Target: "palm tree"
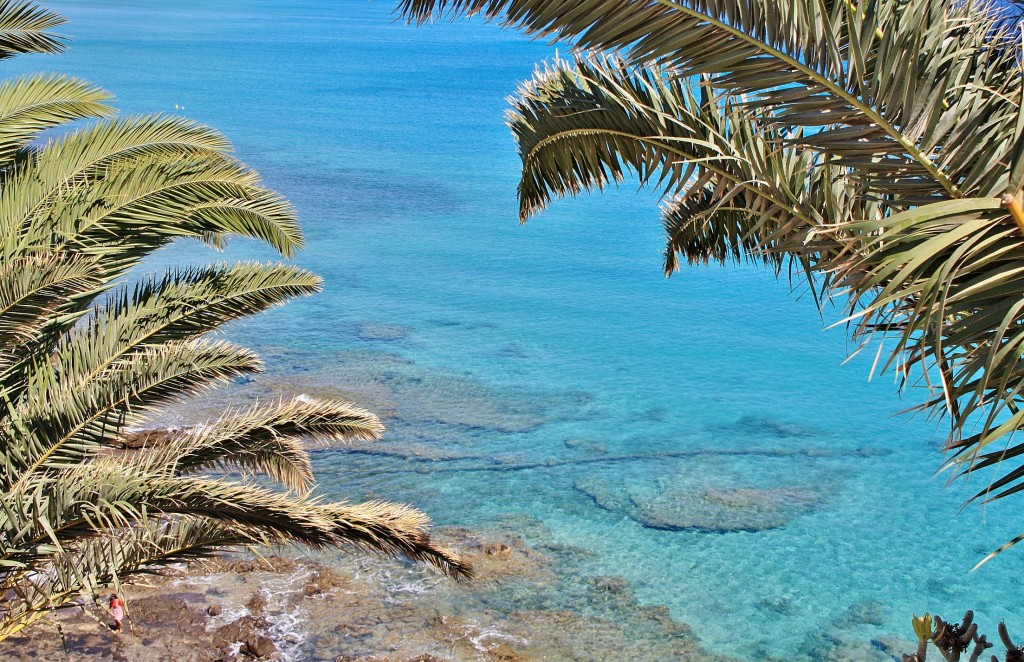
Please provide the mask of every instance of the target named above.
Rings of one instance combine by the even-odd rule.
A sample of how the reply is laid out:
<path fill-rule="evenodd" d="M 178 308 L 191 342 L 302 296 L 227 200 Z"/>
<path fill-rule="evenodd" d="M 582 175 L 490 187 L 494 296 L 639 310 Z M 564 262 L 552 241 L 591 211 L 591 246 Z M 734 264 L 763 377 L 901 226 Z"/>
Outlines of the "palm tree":
<path fill-rule="evenodd" d="M 229 143 L 212 129 L 172 116 L 113 118 L 107 92 L 70 77 L 35 75 L 0 84 L 0 597 L 0 641 L 82 594 L 95 597 L 100 587 L 163 565 L 195 559 L 238 546 L 295 543 L 315 548 L 350 547 L 424 561 L 459 579 L 471 572 L 455 554 L 430 541 L 427 517 L 411 507 L 381 502 L 354 504 L 328 502 L 311 494 L 312 470 L 304 440 L 323 442 L 378 438 L 383 429 L 375 415 L 344 402 L 301 400 L 262 403 L 245 410 L 231 410 L 206 424 L 168 435 L 160 444 L 140 451 L 120 450 L 128 427 L 144 427 L 153 413 L 207 389 L 262 368 L 252 351 L 208 336 L 222 325 L 321 289 L 318 276 L 286 264 L 223 264 L 177 270 L 127 283 L 126 273 L 154 250 L 178 238 L 194 238 L 218 247 L 232 234 L 264 240 L 286 258 L 302 247 L 302 236 L 289 203 L 263 186 L 254 172 L 229 154 Z M 27 2 L 0 1 L 0 59 L 22 52 L 58 52 L 63 43 L 49 32 L 62 18 Z M 40 143 L 40 131 L 78 120 L 94 121 Z"/>
<path fill-rule="evenodd" d="M 946 467 L 954 477 L 999 465 L 1005 470 L 970 499 L 990 501 L 1024 490 L 1024 446 L 1013 434 L 1024 427 L 1024 195 L 1024 124 L 1020 41 L 999 12 L 984 2 L 942 0 L 489 0 L 402 0 L 399 10 L 410 23 L 476 14 L 572 48 L 572 61 L 554 61 L 520 88 L 508 117 L 523 163 L 519 194 L 522 221 L 549 205 L 552 198 L 617 183 L 629 171 L 665 191 L 666 273 L 678 268 L 680 257 L 692 262 L 754 260 L 804 275 L 819 301 L 837 301 L 861 348 L 877 340 L 876 366 L 897 371 L 903 382 L 924 383 L 932 392 L 921 408 L 950 422 Z"/>

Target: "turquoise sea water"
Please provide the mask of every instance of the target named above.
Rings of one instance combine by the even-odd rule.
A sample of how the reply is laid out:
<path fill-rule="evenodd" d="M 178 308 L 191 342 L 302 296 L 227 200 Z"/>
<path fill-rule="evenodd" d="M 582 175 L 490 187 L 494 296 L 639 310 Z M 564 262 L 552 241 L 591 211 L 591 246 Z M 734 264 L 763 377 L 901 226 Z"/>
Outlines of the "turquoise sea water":
<path fill-rule="evenodd" d="M 835 619 L 869 610 L 852 635 L 867 641 L 890 634 L 911 638 L 910 614 L 930 611 L 953 617 L 972 607 L 987 631 L 1001 619 L 1020 624 L 1021 552 L 1012 552 L 972 574 L 976 561 L 1024 527 L 1021 502 L 957 512 L 967 487 L 932 477 L 943 432 L 922 418 L 894 417 L 923 396 L 913 391 L 901 399 L 890 378 L 867 382 L 868 359 L 840 365 L 850 348 L 841 329 L 827 331 L 812 302 L 756 267 L 686 269 L 669 280 L 662 277 L 657 196 L 630 186 L 602 195 L 561 202 L 522 228 L 516 223 L 517 156 L 502 119 L 506 97 L 552 49 L 476 20 L 415 29 L 393 23 L 390 2 L 292 0 L 156 1 L 77 0 L 48 3 L 70 17 L 71 52 L 62 58 L 26 58 L 2 64 L 6 73 L 52 69 L 77 74 L 115 91 L 123 112 L 177 112 L 213 124 L 233 139 L 238 153 L 299 208 L 309 245 L 297 262 L 325 276 L 325 293 L 266 314 L 229 330 L 229 336 L 261 350 L 269 365 L 264 388 L 347 394 L 388 413 L 390 456 L 321 451 L 315 461 L 326 494 L 341 498 L 384 497 L 418 503 L 440 524 L 486 528 L 510 514 L 531 516 L 555 542 L 588 550 L 580 573 L 625 576 L 643 604 L 667 606 L 710 650 L 743 658 L 819 659 Z M 154 264 L 219 258 L 194 243 L 169 248 Z M 226 257 L 272 258 L 264 248 L 240 241 Z"/>

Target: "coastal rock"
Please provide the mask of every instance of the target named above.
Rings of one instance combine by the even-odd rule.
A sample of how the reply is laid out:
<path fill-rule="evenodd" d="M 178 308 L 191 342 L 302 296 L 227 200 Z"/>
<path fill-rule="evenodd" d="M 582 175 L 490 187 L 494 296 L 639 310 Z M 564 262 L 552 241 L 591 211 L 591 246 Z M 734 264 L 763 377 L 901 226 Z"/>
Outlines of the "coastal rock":
<path fill-rule="evenodd" d="M 507 644 L 502 644 L 488 651 L 490 658 L 496 662 L 529 662 L 530 658 L 524 656 Z"/>
<path fill-rule="evenodd" d="M 485 537 L 471 530 L 460 528 L 449 528 L 444 531 L 443 536 L 446 545 L 460 550 L 460 554 L 472 564 L 477 574 L 476 582 L 488 582 L 504 580 L 514 577 L 535 579 L 550 579 L 550 570 L 545 556 L 526 545 L 521 537 L 513 535 L 504 535 L 496 539 Z"/>
<path fill-rule="evenodd" d="M 144 625 L 153 622 L 158 622 L 174 628 L 183 634 L 198 636 L 202 631 L 205 621 L 202 615 L 195 610 L 184 600 L 180 598 L 163 596 L 148 596 L 131 600 L 129 606 L 129 620 L 132 625 Z"/>
<path fill-rule="evenodd" d="M 239 651 L 244 655 L 257 659 L 268 658 L 277 653 L 278 651 L 277 647 L 273 640 L 264 635 L 256 635 L 256 636 L 244 642 Z"/>
<path fill-rule="evenodd" d="M 266 619 L 250 615 L 246 615 L 228 624 L 215 629 L 213 633 L 212 642 L 214 647 L 223 653 L 227 653 L 239 643 L 245 644 L 249 642 L 255 642 L 271 624 Z"/>
<path fill-rule="evenodd" d="M 267 604 L 266 596 L 260 591 L 257 591 L 252 593 L 249 599 L 246 603 L 246 606 L 250 613 L 256 616 L 262 615 Z"/>
<path fill-rule="evenodd" d="M 176 436 L 182 432 L 181 428 L 171 427 L 169 428 L 138 430 L 122 434 L 121 439 L 121 448 L 125 449 L 136 450 L 146 448 L 159 448 L 165 445 Z"/>
<path fill-rule="evenodd" d="M 556 540 L 538 519 L 520 515 L 498 517 L 492 530 L 445 528 L 435 532 L 438 541 L 459 550 L 476 566 L 481 578 L 469 583 L 452 582 L 423 567 L 360 555 L 323 556 L 321 562 L 305 559 L 241 559 L 236 556 L 193 565 L 188 575 L 147 580 L 156 586 L 126 590 L 134 634 L 113 635 L 93 619 L 60 614 L 71 655 L 90 659 L 141 662 L 216 662 L 283 659 L 316 662 L 487 662 L 656 659 L 719 662 L 722 658 L 703 653 L 687 624 L 674 620 L 666 607 L 639 605 L 629 580 L 615 576 L 589 576 L 584 569 L 588 552 Z M 61 642 L 48 622 L 34 627 L 30 635 L 11 642 L 31 660 L 62 659 Z M 268 597 L 261 616 L 249 615 L 244 605 L 257 593 Z M 206 613 L 211 605 L 221 605 L 220 615 Z"/>

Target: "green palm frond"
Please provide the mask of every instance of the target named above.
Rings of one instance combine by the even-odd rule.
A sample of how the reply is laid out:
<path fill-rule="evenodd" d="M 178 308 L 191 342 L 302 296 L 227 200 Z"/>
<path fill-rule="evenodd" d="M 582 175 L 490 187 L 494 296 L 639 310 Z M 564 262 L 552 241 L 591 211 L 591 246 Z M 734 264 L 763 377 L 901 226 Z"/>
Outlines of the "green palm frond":
<path fill-rule="evenodd" d="M 226 471 L 241 470 L 266 474 L 289 489 L 303 494 L 309 489 L 312 478 L 312 468 L 306 448 L 306 438 L 322 445 L 352 440 L 375 440 L 384 432 L 378 418 L 369 412 L 342 401 L 317 401 L 303 398 L 271 405 L 260 403 L 243 412 L 228 412 L 217 420 L 182 432 L 160 448 L 142 453 L 134 460 L 145 471 L 168 471 L 176 475 L 189 474 L 209 470 Z"/>
<path fill-rule="evenodd" d="M 4 237 L 28 235 L 32 227 L 49 208 L 53 198 L 67 187 L 87 178 L 97 178 L 112 167 L 140 158 L 192 158 L 225 153 L 230 147 L 228 141 L 213 129 L 186 119 L 156 115 L 128 118 L 97 123 L 54 139 L 35 151 L 8 176 L 17 182 L 4 187 L 0 195 L 0 226 Z M 70 228 L 47 228 L 43 220 L 43 227 L 58 237 L 69 233 Z"/>
<path fill-rule="evenodd" d="M 726 263 L 731 262 L 740 263 L 744 259 L 759 258 L 777 272 L 782 268 L 784 257 L 779 251 L 771 250 L 768 241 L 756 230 L 756 216 L 741 206 L 732 206 L 728 198 L 716 197 L 712 189 L 702 189 L 698 193 L 672 198 L 662 209 L 662 220 L 667 238 L 665 254 L 665 273 L 670 274 L 680 268 L 678 257 L 683 256 L 692 264 Z"/>
<path fill-rule="evenodd" d="M 13 635 L 81 595 L 97 600 L 104 587 L 129 579 L 136 575 L 158 572 L 160 568 L 171 564 L 205 560 L 222 551 L 244 545 L 270 544 L 273 540 L 246 529 L 201 518 L 179 517 L 150 517 L 134 526 L 81 539 L 74 546 L 49 556 L 39 570 L 8 574 L 0 586 L 18 598 L 0 603 L 0 640 Z"/>
<path fill-rule="evenodd" d="M 953 429 L 977 428 L 972 435 L 951 439 L 946 449 L 954 451 L 950 465 L 968 470 L 990 466 L 992 457 L 978 465 L 979 454 L 995 441 L 1024 426 L 1020 405 L 1024 400 L 1024 334 L 1020 322 L 1024 315 L 1017 293 L 1024 291 L 1024 238 L 997 198 L 943 202 L 919 207 L 879 222 L 849 225 L 863 234 L 857 258 L 837 265 L 842 280 L 851 288 L 851 319 L 859 336 L 880 332 L 896 340 L 889 364 L 900 362 L 902 372 L 917 366 L 927 376 L 941 356 L 946 367 L 940 397 L 923 405 L 951 415 Z M 1003 451 L 998 454 L 1009 461 L 1021 453 Z"/>
<path fill-rule="evenodd" d="M 676 269 L 679 252 L 691 260 L 724 259 L 730 254 L 757 259 L 778 270 L 787 259 L 794 259 L 810 272 L 824 256 L 837 252 L 840 245 L 830 236 L 814 233 L 828 215 L 848 220 L 881 215 L 879 202 L 859 194 L 863 186 L 840 178 L 845 169 L 793 145 L 800 135 L 763 120 L 763 114 L 715 94 L 706 84 L 695 95 L 686 82 L 668 77 L 662 69 L 629 67 L 617 58 L 578 57 L 573 63 L 557 62 L 521 88 L 508 118 L 524 164 L 519 190 L 522 219 L 548 206 L 552 196 L 570 195 L 621 180 L 628 169 L 672 194 L 662 213 L 667 235 L 666 272 Z M 825 287 L 828 278 L 814 286 Z"/>
<path fill-rule="evenodd" d="M 1009 161 L 1011 143 L 983 139 L 1002 129 L 1014 129 L 1005 123 L 1006 110 L 1016 105 L 1020 88 L 1017 44 L 996 29 L 997 18 L 969 3 L 945 3 L 932 0 L 878 0 L 866 12 L 851 2 L 824 3 L 817 0 L 796 0 L 782 4 L 772 0 L 584 0 L 402 0 L 398 9 L 408 21 L 479 13 L 527 33 L 570 44 L 579 50 L 622 51 L 631 65 L 665 64 L 681 79 L 707 74 L 716 89 L 748 97 L 748 103 L 773 109 L 774 120 L 784 126 L 817 127 L 805 136 L 807 143 L 858 169 L 854 174 L 882 195 L 898 188 L 918 201 L 936 197 L 958 197 L 999 187 L 999 180 L 976 168 L 979 162 Z M 975 146 L 979 160 L 941 148 L 953 143 Z"/>
<path fill-rule="evenodd" d="M 111 100 L 112 95 L 97 87 L 84 81 L 61 75 L 41 75 L 37 74 L 3 82 L 0 86 L 0 162 L 8 162 L 44 129 L 75 120 L 106 117 L 113 114 L 113 109 L 104 102 Z"/>
<path fill-rule="evenodd" d="M 176 238 L 188 237 L 217 242 L 227 235 L 251 237 L 268 243 L 284 255 L 290 256 L 303 245 L 293 208 L 279 195 L 263 187 L 252 171 L 232 158 L 217 152 L 191 156 L 160 154 L 143 156 L 120 162 L 81 178 L 52 195 L 44 214 L 35 221 L 36 226 L 61 228 L 60 240 L 85 252 L 110 251 L 109 240 L 112 236 L 123 237 L 116 262 L 112 257 L 105 260 L 111 270 L 132 267 L 144 255 Z"/>
<path fill-rule="evenodd" d="M 35 472 L 79 464 L 94 454 L 99 448 L 114 443 L 119 429 L 140 422 L 142 416 L 161 406 L 181 400 L 219 383 L 225 383 L 245 374 L 258 371 L 263 367 L 254 353 L 225 341 L 185 340 L 154 346 L 120 359 L 86 383 L 60 383 L 47 372 L 38 373 L 29 383 L 24 401 L 12 410 L 1 432 L 9 449 L 4 458 L 5 472 L 4 483 L 9 485 Z"/>
<path fill-rule="evenodd" d="M 114 458 L 101 458 L 46 475 L 37 475 L 22 482 L 3 496 L 3 512 L 0 516 L 0 536 L 6 550 L 0 561 L 8 563 L 13 559 L 48 558 L 73 546 L 80 540 L 129 527 L 153 515 L 168 516 L 182 515 L 224 523 L 320 549 L 335 544 L 333 522 L 324 515 L 322 504 L 308 499 L 302 499 L 246 481 L 142 473 Z M 11 549 L 19 551 L 18 557 L 12 554 Z"/>
<path fill-rule="evenodd" d="M 474 576 L 472 568 L 458 557 L 453 551 L 432 542 L 426 530 L 430 519 L 420 511 L 405 505 L 375 501 L 361 504 L 331 504 L 323 508 L 324 513 L 334 524 L 334 530 L 340 541 L 360 548 L 385 554 L 389 556 L 403 555 L 411 559 L 429 563 L 445 574 L 457 579 L 470 579 Z"/>
<path fill-rule="evenodd" d="M 49 556 L 40 571 L 12 573 L 1 586 L 18 599 L 9 599 L 0 604 L 0 641 L 16 633 L 81 595 L 97 600 L 103 588 L 141 574 L 152 573 L 169 564 L 203 560 L 223 550 L 244 545 L 269 544 L 270 539 L 241 528 L 200 518 L 172 517 L 148 518 L 134 526 L 81 539 L 74 546 Z"/>
<path fill-rule="evenodd" d="M 144 279 L 134 286 L 124 286 L 113 292 L 95 309 L 86 324 L 69 332 L 53 351 L 53 378 L 62 386 L 73 389 L 87 384 L 120 360 L 150 348 L 207 334 L 230 322 L 264 311 L 293 299 L 319 292 L 322 281 L 316 274 L 289 265 L 248 262 L 173 270 L 161 276 Z"/>
<path fill-rule="evenodd" d="M 103 283 L 101 265 L 94 259 L 86 256 L 67 254 L 50 254 L 38 256 L 5 259 L 0 264 L 0 382 L 4 381 L 2 375 L 10 369 L 12 364 L 29 354 L 25 346 L 34 342 L 50 327 L 54 325 L 54 316 L 71 312 L 68 305 L 75 297 L 86 297 L 97 291 Z M 65 323 L 72 323 L 75 316 L 71 315 Z"/>
<path fill-rule="evenodd" d="M 48 31 L 66 22 L 63 17 L 56 13 L 45 9 L 32 2 L 13 0 L 3 0 L 0 4 L 0 60 L 24 53 L 58 53 L 64 51 L 63 38 Z"/>

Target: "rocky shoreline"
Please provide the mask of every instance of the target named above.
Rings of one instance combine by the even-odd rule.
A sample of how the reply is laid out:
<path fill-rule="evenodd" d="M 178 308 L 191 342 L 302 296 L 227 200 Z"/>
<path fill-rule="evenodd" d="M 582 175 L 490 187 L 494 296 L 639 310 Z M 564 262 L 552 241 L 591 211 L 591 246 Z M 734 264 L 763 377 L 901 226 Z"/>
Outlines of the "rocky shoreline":
<path fill-rule="evenodd" d="M 257 659 L 391 662 L 658 659 L 725 662 L 729 659 L 702 651 L 687 625 L 673 620 L 666 608 L 639 605 L 627 580 L 616 577 L 582 578 L 566 573 L 577 550 L 528 546 L 518 535 L 484 535 L 466 529 L 448 529 L 437 532 L 449 544 L 459 548 L 476 566 L 480 578 L 469 584 L 457 584 L 423 568 L 371 557 L 225 557 L 143 580 L 125 589 L 129 614 L 124 634 L 111 633 L 103 608 L 63 610 L 4 643 L 0 660 L 103 660 L 141 662 L 239 662 Z"/>
<path fill-rule="evenodd" d="M 620 576 L 588 576 L 579 570 L 588 551 L 551 542 L 542 523 L 532 518 L 510 515 L 500 528 L 483 532 L 459 528 L 442 528 L 435 533 L 446 544 L 457 548 L 474 564 L 479 578 L 459 585 L 424 567 L 365 555 L 307 556 L 227 556 L 140 580 L 125 590 L 129 613 L 124 634 L 111 633 L 109 615 L 103 607 L 66 609 L 0 645 L 0 661 L 205 662 L 250 662 L 257 660 L 336 662 L 555 662 L 564 660 L 606 662 L 626 660 L 702 662 L 735 662 L 702 649 L 690 626 L 674 619 L 666 607 L 639 604 L 630 582 Z M 861 624 L 880 624 L 880 605 L 864 602 L 801 645 L 802 653 L 787 660 L 890 662 L 915 646 L 912 642 L 892 636 L 870 641 L 862 636 Z M 786 618 L 790 604 L 766 604 L 767 612 Z M 766 656 L 764 662 L 782 662 Z"/>

